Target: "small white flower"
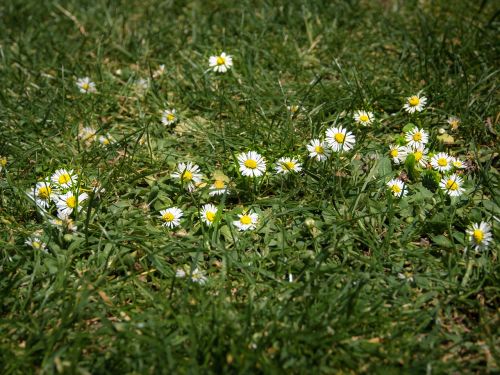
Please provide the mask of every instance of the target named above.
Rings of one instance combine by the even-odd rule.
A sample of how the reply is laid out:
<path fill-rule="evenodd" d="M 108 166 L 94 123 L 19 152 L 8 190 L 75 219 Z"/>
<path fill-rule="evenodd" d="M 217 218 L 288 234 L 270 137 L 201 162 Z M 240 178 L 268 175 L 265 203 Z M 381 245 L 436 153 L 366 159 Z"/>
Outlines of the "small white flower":
<path fill-rule="evenodd" d="M 107 146 L 116 142 L 116 140 L 108 133 L 105 135 L 100 135 L 98 139 L 99 143 L 104 146 Z"/>
<path fill-rule="evenodd" d="M 226 184 L 223 180 L 217 179 L 216 179 L 209 189 L 209 196 L 221 195 L 226 194 L 224 193 L 229 194 L 229 190 Z"/>
<path fill-rule="evenodd" d="M 305 108 L 303 106 L 295 105 L 290 105 L 286 107 L 292 117 L 297 117 L 298 114 L 301 113 L 305 112 Z"/>
<path fill-rule="evenodd" d="M 167 109 L 162 112 L 162 116 L 161 121 L 164 125 L 171 125 L 175 123 L 178 119 L 176 114 L 176 110 L 174 109 Z"/>
<path fill-rule="evenodd" d="M 226 53 L 222 52 L 220 56 L 211 56 L 209 59 L 209 63 L 210 69 L 211 67 L 214 72 L 220 73 L 224 73 L 228 71 L 233 65 L 232 56 L 230 55 L 226 55 Z"/>
<path fill-rule="evenodd" d="M 194 269 L 191 275 L 191 281 L 197 283 L 201 285 L 203 285 L 206 283 L 207 279 L 207 277 L 197 268 L 195 269 Z"/>
<path fill-rule="evenodd" d="M 70 217 L 63 216 L 63 217 L 50 220 L 50 223 L 55 226 L 60 230 L 64 232 L 64 231 L 71 232 L 76 232 L 78 227 Z"/>
<path fill-rule="evenodd" d="M 406 159 L 407 155 L 407 150 L 405 147 L 392 144 L 389 147 L 389 155 L 395 164 L 399 164 L 403 162 Z"/>
<path fill-rule="evenodd" d="M 34 199 L 37 206 L 45 208 L 48 208 L 53 197 L 53 190 L 50 183 L 47 181 L 41 181 L 37 182 L 30 197 L 30 198 Z"/>
<path fill-rule="evenodd" d="M 447 122 L 452 130 L 454 131 L 458 129 L 459 126 L 461 121 L 458 117 L 452 116 L 449 118 L 448 118 Z"/>
<path fill-rule="evenodd" d="M 186 273 L 184 269 L 177 269 L 176 272 L 176 277 L 178 278 L 182 278 L 186 277 Z"/>
<path fill-rule="evenodd" d="M 153 73 L 153 78 L 158 78 L 164 74 L 165 70 L 165 66 L 166 65 L 162 64 L 158 66 L 157 71 L 156 69 Z"/>
<path fill-rule="evenodd" d="M 186 189 L 191 192 L 196 189 L 197 185 L 201 183 L 203 176 L 200 172 L 199 166 L 190 162 L 185 163 L 179 163 L 177 166 L 177 172 L 172 173 L 171 176 L 173 178 L 179 179 Z"/>
<path fill-rule="evenodd" d="M 307 149 L 309 152 L 309 157 L 314 159 L 318 161 L 323 161 L 327 160 L 331 153 L 330 149 L 328 147 L 327 143 L 322 141 L 318 139 L 312 139 L 308 145 L 307 144 Z"/>
<path fill-rule="evenodd" d="M 332 150 L 335 152 L 349 151 L 354 147 L 355 141 L 355 137 L 352 133 L 341 127 L 333 127 L 326 130 L 326 141 Z"/>
<path fill-rule="evenodd" d="M 160 211 L 160 215 L 161 221 L 162 219 L 164 223 L 162 225 L 169 228 L 173 228 L 179 226 L 180 224 L 180 220 L 183 215 L 183 214 L 182 210 L 176 207 L 171 207 Z"/>
<path fill-rule="evenodd" d="M 212 204 L 205 204 L 202 208 L 200 212 L 200 215 L 202 220 L 206 225 L 210 226 L 215 222 L 218 211 L 217 207 Z"/>
<path fill-rule="evenodd" d="M 259 218 L 257 214 L 255 213 L 250 213 L 246 212 L 248 213 L 243 213 L 238 215 L 238 220 L 234 221 L 233 220 L 233 225 L 235 225 L 240 231 L 253 230 L 255 229 Z"/>
<path fill-rule="evenodd" d="M 69 191 L 70 192 L 56 196 L 55 201 L 58 211 L 58 216 L 61 218 L 65 218 L 69 217 L 74 210 L 80 211 L 82 207 L 81 203 L 88 198 L 88 193 L 83 193 L 77 196 L 73 192 Z"/>
<path fill-rule="evenodd" d="M 387 184 L 393 195 L 397 197 L 402 197 L 407 195 L 407 190 L 403 181 L 399 179 L 391 179 Z"/>
<path fill-rule="evenodd" d="M 253 177 L 257 177 L 261 176 L 265 173 L 266 169 L 266 163 L 265 159 L 261 155 L 254 151 L 250 151 L 246 153 L 242 153 L 238 155 L 237 159 L 239 163 L 239 169 L 243 176 Z"/>
<path fill-rule="evenodd" d="M 57 186 L 59 186 L 63 188 L 68 188 L 74 185 L 77 181 L 77 175 L 73 175 L 73 170 L 68 171 L 65 169 L 58 169 L 51 177 L 51 181 Z"/>
<path fill-rule="evenodd" d="M 303 169 L 300 163 L 297 158 L 283 157 L 277 161 L 276 169 L 276 173 L 281 174 L 287 174 L 291 172 L 299 172 Z"/>
<path fill-rule="evenodd" d="M 440 172 L 446 172 L 452 169 L 452 159 L 448 154 L 444 153 L 438 153 L 432 157 L 430 163 L 432 167 L 436 170 Z"/>
<path fill-rule="evenodd" d="M 451 176 L 445 177 L 442 178 L 439 185 L 441 189 L 445 191 L 448 195 L 453 196 L 459 196 L 466 190 L 462 188 L 463 181 L 461 177 L 456 174 L 452 174 Z"/>
<path fill-rule="evenodd" d="M 429 138 L 428 133 L 424 130 L 417 127 L 416 127 L 406 133 L 405 135 L 405 139 L 408 143 L 408 147 L 416 148 L 420 148 L 424 147 L 427 143 Z"/>
<path fill-rule="evenodd" d="M 26 246 L 27 245 L 30 246 L 35 250 L 41 250 L 39 251 L 47 252 L 46 248 L 46 244 L 37 236 L 33 236 L 29 238 L 25 241 Z"/>
<path fill-rule="evenodd" d="M 479 223 L 474 223 L 470 225 L 466 232 L 469 237 L 469 241 L 472 246 L 476 252 L 487 248 L 492 240 L 491 226 L 487 223 L 482 221 Z"/>
<path fill-rule="evenodd" d="M 84 127 L 80 129 L 78 136 L 78 138 L 82 140 L 86 146 L 90 146 L 93 141 L 95 141 L 97 132 L 94 128 L 90 127 Z"/>
<path fill-rule="evenodd" d="M 354 113 L 354 119 L 357 123 L 365 126 L 370 125 L 373 123 L 374 119 L 374 115 L 372 112 L 368 112 L 363 110 L 359 110 Z"/>
<path fill-rule="evenodd" d="M 420 96 L 420 92 L 419 94 L 411 96 L 407 98 L 406 99 L 406 103 L 404 104 L 404 108 L 407 112 L 411 114 L 417 112 L 421 112 L 424 108 L 428 99 L 424 96 Z"/>
<path fill-rule="evenodd" d="M 149 89 L 150 85 L 149 79 L 139 78 L 134 83 L 135 88 L 139 93 L 143 93 Z"/>
<path fill-rule="evenodd" d="M 454 168 L 459 169 L 465 169 L 466 167 L 463 161 L 456 157 L 451 157 L 451 164 L 452 164 Z"/>
<path fill-rule="evenodd" d="M 427 157 L 428 150 L 423 147 L 418 148 L 406 147 L 406 153 L 407 157 L 411 155 L 413 155 L 414 159 L 418 166 L 419 166 L 426 169 L 427 165 L 428 155 Z"/>
<path fill-rule="evenodd" d="M 95 83 L 91 81 L 89 77 L 85 77 L 83 78 L 79 78 L 76 83 L 81 93 L 95 93 L 97 92 L 96 88 Z"/>

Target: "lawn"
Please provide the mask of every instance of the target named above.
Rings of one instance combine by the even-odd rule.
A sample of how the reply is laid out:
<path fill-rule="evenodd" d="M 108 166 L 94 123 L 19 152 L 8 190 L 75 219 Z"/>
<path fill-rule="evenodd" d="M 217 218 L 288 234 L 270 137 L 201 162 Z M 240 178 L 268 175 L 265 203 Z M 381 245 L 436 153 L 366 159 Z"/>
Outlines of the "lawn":
<path fill-rule="evenodd" d="M 1 374 L 205 374 L 209 373 L 374 374 L 491 374 L 500 372 L 499 170 L 500 112 L 499 81 L 500 9 L 495 1 L 365 0 L 335 1 L 194 1 L 126 0 L 65 1 L 5 0 L 0 3 L 0 364 Z"/>

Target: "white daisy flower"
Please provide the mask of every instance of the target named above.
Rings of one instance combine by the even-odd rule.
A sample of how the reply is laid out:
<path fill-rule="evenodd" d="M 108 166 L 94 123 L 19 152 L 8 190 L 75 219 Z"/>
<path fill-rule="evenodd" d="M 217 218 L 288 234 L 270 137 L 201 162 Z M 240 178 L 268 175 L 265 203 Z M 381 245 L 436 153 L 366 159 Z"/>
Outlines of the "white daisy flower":
<path fill-rule="evenodd" d="M 161 121 L 164 125 L 171 125 L 175 123 L 178 119 L 176 114 L 176 110 L 174 109 L 167 109 L 162 112 L 162 116 Z"/>
<path fill-rule="evenodd" d="M 333 127 L 326 130 L 326 141 L 332 150 L 336 152 L 348 151 L 354 147 L 355 141 L 355 137 L 352 133 L 341 127 Z"/>
<path fill-rule="evenodd" d="M 406 102 L 404 106 L 405 111 L 411 114 L 417 112 L 421 112 L 424 108 L 428 99 L 424 96 L 420 96 L 420 92 L 419 94 L 411 96 L 407 98 L 406 97 Z"/>
<path fill-rule="evenodd" d="M 78 138 L 80 139 L 84 142 L 86 146 L 88 146 L 96 139 L 96 135 L 97 131 L 94 128 L 90 127 L 84 127 L 79 130 Z"/>
<path fill-rule="evenodd" d="M 95 93 L 97 92 L 96 88 L 95 83 L 91 81 L 89 77 L 85 77 L 83 78 L 79 78 L 76 83 L 81 93 Z"/>
<path fill-rule="evenodd" d="M 465 169 L 466 167 L 463 161 L 456 157 L 451 157 L 451 164 L 452 164 L 454 168 L 459 169 Z"/>
<path fill-rule="evenodd" d="M 66 217 L 64 216 L 60 218 L 51 219 L 50 222 L 52 225 L 56 226 L 59 230 L 63 231 L 72 232 L 76 232 L 78 228 L 70 217 Z"/>
<path fill-rule="evenodd" d="M 281 174 L 286 174 L 292 172 L 299 172 L 303 169 L 300 163 L 297 158 L 293 157 L 294 158 L 286 157 L 281 157 L 277 162 L 276 168 L 276 173 Z"/>
<path fill-rule="evenodd" d="M 406 153 L 407 157 L 411 155 L 413 155 L 415 161 L 420 167 L 424 168 L 428 167 L 427 166 L 428 155 L 427 157 L 428 150 L 423 147 L 418 148 L 406 147 Z"/>
<path fill-rule="evenodd" d="M 180 224 L 180 220 L 183 215 L 183 214 L 182 210 L 176 207 L 171 207 L 160 211 L 161 219 L 164 223 L 162 225 L 169 228 L 173 228 L 179 226 Z"/>
<path fill-rule="evenodd" d="M 389 147 L 389 155 L 395 164 L 399 164 L 403 162 L 406 159 L 407 155 L 407 150 L 405 147 L 392 144 Z"/>
<path fill-rule="evenodd" d="M 173 178 L 179 179 L 186 189 L 191 192 L 194 191 L 198 184 L 201 183 L 203 176 L 200 172 L 199 166 L 190 162 L 185 163 L 178 163 L 177 168 L 177 172 L 172 173 L 171 176 Z"/>
<path fill-rule="evenodd" d="M 307 144 L 307 149 L 309 152 L 309 157 L 312 158 L 316 159 L 318 161 L 323 161 L 327 160 L 331 153 L 330 149 L 328 147 L 327 143 L 322 141 L 318 139 L 312 139 L 308 145 Z"/>
<path fill-rule="evenodd" d="M 206 225 L 211 226 L 214 222 L 216 220 L 216 216 L 218 211 L 217 207 L 212 204 L 205 204 L 202 208 L 200 212 L 200 215 L 202 220 Z"/>
<path fill-rule="evenodd" d="M 34 198 L 37 206 L 45 208 L 48 208 L 53 197 L 53 193 L 51 185 L 48 181 L 41 181 L 36 183 L 36 185 L 33 189 L 33 192 L 30 198 Z"/>
<path fill-rule="evenodd" d="M 105 135 L 100 135 L 98 139 L 99 143 L 104 146 L 107 146 L 111 144 L 116 143 L 116 140 L 108 133 Z"/>
<path fill-rule="evenodd" d="M 363 110 L 359 110 L 354 112 L 354 119 L 357 123 L 365 126 L 370 125 L 373 123 L 374 119 L 374 115 L 372 112 L 368 112 Z"/>
<path fill-rule="evenodd" d="M 430 163 L 432 167 L 436 170 L 440 172 L 446 172 L 452 169 L 452 159 L 448 154 L 444 153 L 438 153 L 432 157 Z"/>
<path fill-rule="evenodd" d="M 176 271 L 176 275 L 174 275 L 178 278 L 182 278 L 186 277 L 186 273 L 184 269 L 177 269 Z"/>
<path fill-rule="evenodd" d="M 193 270 L 193 271 L 190 278 L 192 282 L 199 283 L 197 284 L 203 285 L 206 283 L 207 279 L 207 277 L 197 268 Z"/>
<path fill-rule="evenodd" d="M 479 223 L 474 223 L 465 231 L 469 237 L 469 241 L 472 246 L 476 252 L 487 248 L 492 240 L 491 226 L 487 223 L 482 221 Z"/>
<path fill-rule="evenodd" d="M 261 176 L 265 173 L 266 169 L 266 163 L 265 159 L 261 155 L 254 151 L 250 151 L 246 153 L 242 153 L 237 157 L 239 164 L 239 169 L 243 176 L 253 177 L 257 177 Z"/>
<path fill-rule="evenodd" d="M 222 52 L 220 56 L 211 56 L 209 59 L 209 65 L 212 70 L 217 73 L 224 73 L 230 69 L 233 65 L 232 56 L 230 55 L 226 55 L 226 53 Z"/>
<path fill-rule="evenodd" d="M 66 193 L 56 196 L 55 201 L 58 211 L 58 218 L 65 218 L 69 217 L 74 210 L 80 211 L 82 207 L 81 204 L 84 200 L 88 199 L 88 193 L 83 193 L 77 196 L 72 192 L 70 191 Z"/>
<path fill-rule="evenodd" d="M 459 126 L 461 121 L 458 117 L 452 116 L 449 118 L 448 118 L 447 122 L 452 130 L 454 131 L 458 129 Z"/>
<path fill-rule="evenodd" d="M 424 130 L 417 127 L 416 127 L 406 133 L 405 135 L 405 139 L 408 143 L 407 147 L 408 146 L 414 148 L 420 148 L 424 147 L 426 143 L 427 143 L 429 138 L 428 133 Z"/>
<path fill-rule="evenodd" d="M 403 181 L 399 179 L 391 179 L 387 184 L 393 195 L 397 197 L 402 197 L 407 195 L 407 190 Z"/>
<path fill-rule="evenodd" d="M 246 212 L 248 213 L 243 213 L 238 215 L 238 220 L 234 221 L 233 220 L 233 225 L 235 225 L 240 231 L 253 230 L 255 229 L 259 218 L 257 214 L 255 213 L 250 213 Z"/>
<path fill-rule="evenodd" d="M 222 195 L 226 193 L 228 194 L 229 190 L 226 184 L 223 180 L 217 179 L 216 179 L 209 189 L 209 196 Z"/>
<path fill-rule="evenodd" d="M 445 191 L 448 195 L 453 196 L 459 196 L 466 190 L 462 188 L 463 183 L 463 179 L 459 176 L 456 174 L 452 174 L 451 176 L 445 177 L 442 178 L 439 185 L 441 189 Z"/>
<path fill-rule="evenodd" d="M 58 169 L 51 177 L 51 181 L 56 185 L 64 188 L 68 188 L 74 185 L 77 181 L 77 175 L 73 175 L 73 170 L 68 171 L 65 169 Z"/>
<path fill-rule="evenodd" d="M 295 105 L 290 105 L 286 107 L 288 111 L 292 117 L 296 117 L 299 113 L 305 112 L 305 108 L 303 106 Z"/>
<path fill-rule="evenodd" d="M 164 64 L 160 64 L 157 69 L 153 72 L 153 78 L 158 78 L 164 74 L 165 70 L 165 66 Z"/>
<path fill-rule="evenodd" d="M 25 241 L 26 246 L 27 245 L 30 246 L 35 250 L 41 250 L 39 251 L 47 252 L 46 248 L 46 244 L 37 236 L 33 236 L 29 238 Z"/>

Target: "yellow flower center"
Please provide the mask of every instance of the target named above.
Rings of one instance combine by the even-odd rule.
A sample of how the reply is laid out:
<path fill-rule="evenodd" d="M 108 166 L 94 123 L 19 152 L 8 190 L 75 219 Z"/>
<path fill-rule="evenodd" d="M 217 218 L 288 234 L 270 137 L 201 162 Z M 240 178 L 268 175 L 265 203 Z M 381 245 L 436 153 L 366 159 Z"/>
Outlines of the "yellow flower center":
<path fill-rule="evenodd" d="M 162 216 L 162 218 L 164 221 L 169 222 L 173 221 L 175 217 L 174 216 L 172 213 L 168 212 L 166 213 Z"/>
<path fill-rule="evenodd" d="M 111 144 L 110 143 L 110 142 L 108 138 L 103 138 L 102 140 L 102 144 L 107 145 Z"/>
<path fill-rule="evenodd" d="M 395 193 L 397 194 L 401 193 L 401 188 L 397 185 L 395 184 L 391 186 L 391 190 Z"/>
<path fill-rule="evenodd" d="M 416 132 L 418 133 L 413 134 L 412 139 L 417 142 L 421 141 L 422 139 L 422 134 L 420 132 Z"/>
<path fill-rule="evenodd" d="M 47 200 L 49 197 L 51 193 L 51 188 L 47 186 L 43 186 L 39 188 L 38 193 L 38 197 L 42 199 Z"/>
<path fill-rule="evenodd" d="M 420 103 L 420 99 L 416 96 L 412 96 L 409 100 L 409 104 L 412 106 L 416 106 Z"/>
<path fill-rule="evenodd" d="M 362 122 L 366 122 L 370 119 L 369 118 L 366 114 L 364 114 L 360 116 L 359 119 Z"/>
<path fill-rule="evenodd" d="M 5 167 L 7 163 L 7 158 L 3 157 L 4 158 L 0 158 L 0 165 L 3 167 Z"/>
<path fill-rule="evenodd" d="M 452 130 L 456 130 L 458 128 L 459 124 L 459 120 L 452 120 L 451 122 L 450 120 L 450 125 L 452 129 Z"/>
<path fill-rule="evenodd" d="M 182 179 L 187 182 L 191 180 L 193 177 L 192 173 L 191 172 L 186 170 L 186 172 L 185 170 L 182 176 Z"/>
<path fill-rule="evenodd" d="M 447 189 L 455 191 L 456 190 L 458 190 L 458 185 L 455 181 L 450 179 L 450 180 L 447 181 L 446 186 Z"/>
<path fill-rule="evenodd" d="M 244 164 L 247 168 L 254 169 L 258 168 L 257 167 L 257 163 L 256 161 L 252 159 L 249 159 L 245 161 Z"/>
<path fill-rule="evenodd" d="M 90 87 L 89 83 L 85 82 L 82 84 L 82 88 L 85 90 L 88 90 Z"/>
<path fill-rule="evenodd" d="M 217 65 L 223 65 L 225 63 L 225 59 L 221 56 L 220 56 L 218 57 L 217 58 Z"/>
<path fill-rule="evenodd" d="M 65 174 L 61 174 L 58 179 L 59 184 L 64 185 L 62 184 L 67 184 L 71 179 L 70 175 L 67 173 L 63 173 Z"/>
<path fill-rule="evenodd" d="M 339 143 L 343 143 L 345 138 L 345 135 L 341 133 L 337 133 L 336 135 L 335 133 L 334 139 Z"/>
<path fill-rule="evenodd" d="M 41 243 L 38 241 L 33 241 L 32 243 L 32 247 L 37 249 L 41 248 Z"/>
<path fill-rule="evenodd" d="M 421 160 L 423 156 L 423 152 L 419 151 L 415 151 L 413 155 L 414 155 L 415 159 L 417 162 Z"/>
<path fill-rule="evenodd" d="M 473 237 L 476 243 L 481 243 L 483 241 L 484 237 L 484 232 L 480 229 L 475 229 L 473 233 Z"/>
<path fill-rule="evenodd" d="M 291 106 L 290 107 L 290 112 L 295 113 L 297 112 L 299 108 L 298 105 L 293 105 Z"/>
<path fill-rule="evenodd" d="M 215 213 L 210 211 L 206 212 L 206 218 L 209 222 L 213 222 L 215 218 Z"/>
<path fill-rule="evenodd" d="M 250 216 L 248 215 L 244 215 L 240 218 L 240 222 L 245 225 L 251 224 L 252 220 Z"/>
<path fill-rule="evenodd" d="M 220 180 L 215 180 L 214 185 L 215 188 L 218 189 L 222 189 L 226 186 L 225 185 L 224 181 Z"/>
<path fill-rule="evenodd" d="M 446 158 L 439 158 L 437 162 L 437 163 L 439 166 L 444 167 L 448 165 L 448 162 Z"/>
<path fill-rule="evenodd" d="M 318 145 L 319 146 L 315 146 L 314 151 L 318 154 L 323 154 L 324 152 L 324 148 L 322 146 Z"/>
<path fill-rule="evenodd" d="M 66 199 L 66 203 L 69 208 L 75 208 L 76 206 L 76 198 L 73 196 L 71 196 Z"/>
<path fill-rule="evenodd" d="M 295 167 L 295 163 L 291 161 L 287 161 L 282 164 L 285 168 L 285 169 L 289 170 L 293 170 Z"/>
<path fill-rule="evenodd" d="M 168 113 L 166 116 L 167 120 L 170 121 L 174 121 L 175 119 L 175 115 L 171 114 L 173 113 Z"/>
<path fill-rule="evenodd" d="M 390 150 L 390 156 L 394 158 L 398 156 L 399 155 L 399 151 L 397 149 L 394 149 Z"/>

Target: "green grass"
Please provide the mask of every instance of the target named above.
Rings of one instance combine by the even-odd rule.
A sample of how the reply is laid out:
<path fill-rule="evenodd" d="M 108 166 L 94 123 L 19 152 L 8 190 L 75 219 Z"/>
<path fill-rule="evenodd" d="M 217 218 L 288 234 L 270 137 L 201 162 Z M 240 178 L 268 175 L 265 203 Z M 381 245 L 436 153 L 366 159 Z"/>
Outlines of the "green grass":
<path fill-rule="evenodd" d="M 498 159 L 499 111 L 498 81 L 499 10 L 494 1 L 320 1 L 301 2 L 241 1 L 41 1 L 11 0 L 0 3 L 0 155 L 8 159 L 0 174 L 0 367 L 3 374 L 58 373 L 96 374 L 201 373 L 493 373 L 500 372 L 498 226 L 500 216 Z M 465 194 L 451 199 L 438 188 L 439 174 L 407 164 L 396 166 L 387 155 L 389 145 L 400 141 L 410 122 L 430 132 L 429 150 L 449 152 L 468 162 L 463 174 Z M 56 209 L 44 214 L 27 195 L 38 182 L 63 167 L 76 170 L 90 197 L 74 219 L 79 229 L 73 233 L 62 232 L 49 222 Z M 306 144 L 335 124 L 345 126 L 356 135 L 356 147 L 321 164 L 307 157 Z M 179 161 L 198 163 L 209 184 L 189 194 L 171 175 Z M 266 176 L 256 179 L 241 177 L 235 157 L 248 149 L 259 152 L 269 162 Z M 494 239 L 488 248 L 477 253 L 470 249 L 466 228 L 480 220 L 491 224 Z M 276 176 L 273 163 L 281 156 L 301 157 L 304 171 L 296 175 Z M 226 75 L 208 72 L 208 57 L 224 51 L 233 56 L 235 66 Z M 159 210 L 175 205 L 185 210 L 181 226 L 172 230 L 161 226 Z M 93 126 L 101 136 L 109 133 L 117 142 L 105 147 L 96 142 L 87 147 L 78 134 L 82 126 Z M 220 170 L 231 180 L 231 194 L 218 198 L 208 197 L 208 186 Z M 239 232 L 232 223 L 245 208 L 260 214 L 255 231 Z M 429 99 L 424 112 L 411 116 L 402 110 L 405 98 L 420 91 Z M 209 201 L 220 207 L 220 222 L 209 229 L 200 222 L 199 209 Z M 408 176 L 408 197 L 393 198 L 385 183 L 403 172 Z M 377 121 L 370 127 L 356 126 L 351 115 L 357 109 L 373 110 Z M 81 94 L 74 82 L 87 75 L 96 83 L 98 94 Z M 161 110 L 175 107 L 180 121 L 168 127 L 161 123 Z M 46 254 L 24 244 L 36 232 L 48 246 Z M 188 280 L 197 267 L 208 277 L 204 286 Z M 299 104 L 306 109 L 293 119 L 285 106 Z M 460 117 L 460 126 L 454 132 L 445 121 L 451 116 Z M 99 197 L 90 193 L 93 180 L 106 189 Z M 141 93 L 135 82 L 149 77 L 150 87 Z M 152 78 L 160 63 L 165 65 L 165 74 Z M 175 277 L 176 271 L 184 267 L 189 277 Z M 439 129 L 454 138 L 445 144 Z"/>

